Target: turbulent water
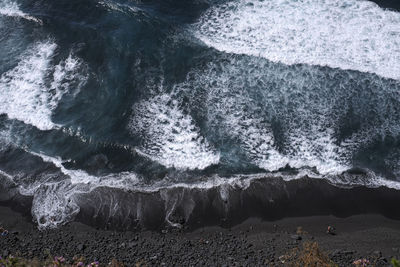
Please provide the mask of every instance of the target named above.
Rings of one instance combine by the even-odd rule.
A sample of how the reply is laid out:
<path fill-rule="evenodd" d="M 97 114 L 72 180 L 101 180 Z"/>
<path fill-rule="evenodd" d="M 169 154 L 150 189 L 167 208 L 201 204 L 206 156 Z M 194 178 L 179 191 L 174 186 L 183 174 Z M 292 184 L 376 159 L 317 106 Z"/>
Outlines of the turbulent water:
<path fill-rule="evenodd" d="M 81 209 L 83 197 L 90 202 L 93 190 L 116 188 L 131 192 L 150 192 L 178 186 L 205 190 L 219 186 L 223 199 L 227 186 L 245 187 L 252 178 L 282 176 L 287 180 L 296 179 L 306 175 L 342 186 L 364 185 L 370 187 L 384 186 L 400 190 L 400 7 L 393 4 L 386 6 L 363 0 L 193 0 L 189 1 L 87 0 L 0 0 L 0 182 L 9 194 L 0 194 L 2 202 L 12 198 L 12 192 L 32 197 L 32 216 L 41 228 L 56 226 L 74 219 Z M 107 203 L 111 213 L 120 210 L 120 201 Z"/>

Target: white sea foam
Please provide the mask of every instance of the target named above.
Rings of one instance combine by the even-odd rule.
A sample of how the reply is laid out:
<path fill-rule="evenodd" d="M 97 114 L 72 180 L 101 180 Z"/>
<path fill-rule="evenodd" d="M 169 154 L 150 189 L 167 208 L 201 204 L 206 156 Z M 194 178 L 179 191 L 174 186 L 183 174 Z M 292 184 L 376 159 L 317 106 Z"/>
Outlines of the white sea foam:
<path fill-rule="evenodd" d="M 103 176 L 94 176 L 89 174 L 83 170 L 74 170 L 65 168 L 61 159 L 54 157 L 47 156 L 42 153 L 28 152 L 39 157 L 44 161 L 54 164 L 65 176 L 64 178 L 60 177 L 60 173 L 56 173 L 42 176 L 38 175 L 35 179 L 33 183 L 20 185 L 19 190 L 21 194 L 33 196 L 32 210 L 32 214 L 35 220 L 38 224 L 39 228 L 52 228 L 69 221 L 79 212 L 79 207 L 76 203 L 75 198 L 77 194 L 90 192 L 96 188 L 100 187 L 104 187 L 124 189 L 133 189 L 140 181 L 139 176 L 131 172 L 125 172 Z"/>
<path fill-rule="evenodd" d="M 66 181 L 63 182 L 43 185 L 36 189 L 33 198 L 31 212 L 34 219 L 38 224 L 39 229 L 54 228 L 71 220 L 78 214 L 80 209 L 74 200 L 74 196 L 77 190 Z"/>
<path fill-rule="evenodd" d="M 210 8 L 194 26 L 194 34 L 207 45 L 226 52 L 267 58 L 272 61 L 288 64 L 306 63 L 306 64 L 327 66 L 335 68 L 348 69 L 374 73 L 387 78 L 400 79 L 400 13 L 382 9 L 373 2 L 356 0 L 250 0 L 235 0 Z"/>
<path fill-rule="evenodd" d="M 29 124 L 34 125 L 40 129 L 46 130 L 55 127 L 51 120 L 51 110 L 48 105 L 51 100 L 46 89 L 45 82 L 45 78 L 50 70 L 50 64 L 56 48 L 56 44 L 49 42 L 35 44 L 35 47 L 26 53 L 16 67 L 2 75 L 0 79 L 0 89 L 1 93 L 0 100 L 0 113 L 6 113 L 10 119 L 17 119 Z"/>
<path fill-rule="evenodd" d="M 22 18 L 28 20 L 33 21 L 37 23 L 42 24 L 42 21 L 21 11 L 19 5 L 15 2 L 8 0 L 2 0 L 0 3 L 0 15 L 12 17 Z"/>
<path fill-rule="evenodd" d="M 123 13 L 127 13 L 129 12 L 136 13 L 140 11 L 139 9 L 131 6 L 127 4 L 118 3 L 113 1 L 99 1 L 98 4 L 102 6 L 111 11 L 115 11 Z"/>
<path fill-rule="evenodd" d="M 35 126 L 42 130 L 48 130 L 58 126 L 51 121 L 52 112 L 57 106 L 62 96 L 66 93 L 69 86 L 72 81 L 78 79 L 80 82 L 76 89 L 85 82 L 85 77 L 76 72 L 80 64 L 80 60 L 70 56 L 65 61 L 61 61 L 54 69 L 52 63 L 55 51 L 57 47 L 55 43 L 49 41 L 37 43 L 24 54 L 16 67 L 3 74 L 0 78 L 0 113 L 4 113 L 11 119 L 16 119 Z M 49 87 L 45 81 L 48 79 L 54 78 Z"/>
<path fill-rule="evenodd" d="M 209 73 L 207 75 L 212 75 L 207 78 L 213 81 L 218 81 L 210 88 L 202 83 L 207 79 L 199 76 L 198 86 L 207 87 L 207 106 L 208 110 L 207 114 L 209 123 L 208 127 L 218 131 L 224 131 L 223 135 L 233 137 L 240 141 L 241 148 L 254 163 L 267 170 L 273 171 L 283 167 L 288 163 L 288 159 L 277 151 L 275 147 L 275 142 L 270 123 L 265 120 L 259 113 L 257 109 L 257 105 L 244 89 L 231 87 L 225 73 L 221 75 Z"/>
<path fill-rule="evenodd" d="M 219 162 L 219 153 L 215 151 L 205 138 L 202 137 L 198 129 L 193 122 L 192 118 L 181 110 L 178 102 L 165 93 L 146 101 L 141 102 L 134 106 L 134 116 L 131 121 L 129 127 L 132 133 L 143 133 L 145 139 L 143 145 L 136 150 L 143 155 L 157 161 L 167 167 L 174 167 L 180 169 L 203 169 Z"/>
<path fill-rule="evenodd" d="M 60 179 L 59 174 L 40 176 L 35 181 L 35 183 L 30 185 L 29 189 L 20 186 L 20 193 L 33 196 L 32 210 L 32 214 L 40 229 L 53 228 L 72 220 L 79 213 L 80 209 L 77 203 L 76 196 L 82 193 L 87 193 L 96 188 L 103 186 L 150 193 L 159 192 L 164 199 L 167 211 L 166 221 L 169 222 L 169 213 L 172 213 L 176 201 L 181 201 L 180 196 L 170 195 L 170 189 L 177 188 L 201 189 L 206 190 L 214 188 L 219 188 L 222 199 L 229 199 L 229 193 L 231 188 L 247 189 L 254 179 L 267 179 L 273 177 L 283 177 L 285 181 L 302 178 L 306 176 L 316 179 L 328 179 L 331 183 L 347 186 L 355 186 L 364 185 L 368 187 L 373 187 L 384 186 L 400 190 L 400 182 L 390 181 L 375 175 L 371 172 L 356 179 L 357 177 L 345 175 L 337 176 L 317 176 L 312 172 L 304 170 L 295 175 L 289 175 L 277 172 L 268 174 L 263 173 L 246 175 L 236 175 L 229 177 L 221 177 L 217 175 L 210 176 L 206 181 L 198 181 L 191 183 L 174 183 L 163 181 L 159 181 L 150 185 L 140 183 L 140 180 L 136 174 L 129 172 L 117 174 L 113 174 L 102 177 L 97 177 L 90 175 L 82 170 L 70 170 L 63 167 L 61 159 L 47 156 L 41 153 L 31 153 L 41 157 L 44 161 L 52 163 L 60 169 L 63 174 L 70 179 Z M 109 209 L 117 213 L 119 207 L 114 207 Z"/>
<path fill-rule="evenodd" d="M 10 180 L 11 181 L 13 181 L 13 176 L 1 170 L 0 171 L 0 176 L 2 176 Z"/>
<path fill-rule="evenodd" d="M 348 139 L 349 146 L 343 147 L 337 144 L 334 128 L 343 111 L 334 105 L 339 98 L 343 101 L 353 94 L 340 87 L 353 86 L 346 75 L 337 80 L 337 86 L 324 78 L 325 74 L 314 68 L 306 66 L 294 69 L 286 66 L 270 63 L 263 59 L 234 57 L 220 60 L 215 59 L 203 70 L 196 69 L 188 75 L 187 81 L 175 88 L 192 101 L 189 105 L 197 112 L 202 113 L 207 122 L 206 128 L 210 135 L 217 139 L 214 143 L 225 143 L 229 139 L 234 140 L 232 146 L 240 146 L 239 151 L 245 155 L 252 163 L 268 171 L 276 171 L 288 165 L 294 168 L 315 168 L 321 174 L 339 174 L 349 168 L 354 144 Z M 275 120 L 280 124 L 281 132 L 276 134 L 272 125 Z M 223 156 L 229 158 L 224 161 L 229 161 L 237 156 L 234 152 Z M 283 144 L 277 143 L 276 136 L 280 137 Z"/>
<path fill-rule="evenodd" d="M 50 90 L 53 91 L 53 97 L 54 101 L 51 102 L 52 108 L 56 108 L 58 101 L 60 101 L 63 95 L 68 92 L 73 94 L 74 96 L 78 93 L 80 88 L 86 83 L 87 77 L 85 73 L 81 73 L 77 70 L 79 70 L 83 64 L 82 60 L 70 54 L 66 60 L 59 63 L 55 68 L 53 75 L 53 82 L 51 83 Z M 72 84 L 74 86 L 73 91 L 69 91 Z"/>
<path fill-rule="evenodd" d="M 102 176 L 94 176 L 87 173 L 86 171 L 78 169 L 68 169 L 63 166 L 63 162 L 60 158 L 47 156 L 42 153 L 28 152 L 34 155 L 41 157 L 43 161 L 51 163 L 58 167 L 62 173 L 69 177 L 72 185 L 87 184 L 91 190 L 97 187 L 104 186 L 114 188 L 127 189 L 132 188 L 140 182 L 140 179 L 138 175 L 132 172 L 124 172 Z"/>

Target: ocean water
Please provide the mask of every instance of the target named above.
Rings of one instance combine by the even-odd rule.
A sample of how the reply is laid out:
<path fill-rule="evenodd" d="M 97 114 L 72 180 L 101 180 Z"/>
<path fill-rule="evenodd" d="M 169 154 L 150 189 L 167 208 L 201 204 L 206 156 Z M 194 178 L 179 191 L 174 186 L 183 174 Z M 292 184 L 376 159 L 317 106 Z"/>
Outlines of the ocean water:
<path fill-rule="evenodd" d="M 75 219 L 82 210 L 90 206 L 95 210 L 107 207 L 109 217 L 124 213 L 124 206 L 135 205 L 134 217 L 140 220 L 146 205 L 141 198 L 118 198 L 117 189 L 129 194 L 152 192 L 160 192 L 165 205 L 165 222 L 174 226 L 170 216 L 177 201 L 185 201 L 187 209 L 194 209 L 194 199 L 173 195 L 173 188 L 179 187 L 205 191 L 218 188 L 223 201 L 229 200 L 229 188 L 246 188 L 253 179 L 282 176 L 285 181 L 307 177 L 325 180 L 334 185 L 349 187 L 386 187 L 400 191 L 400 5 L 395 1 L 337 0 L 192 0 L 188 1 L 84 0 L 0 0 L 0 169 L 0 201 L 9 201 L 19 195 L 31 197 L 31 213 L 39 228 L 55 227 Z"/>

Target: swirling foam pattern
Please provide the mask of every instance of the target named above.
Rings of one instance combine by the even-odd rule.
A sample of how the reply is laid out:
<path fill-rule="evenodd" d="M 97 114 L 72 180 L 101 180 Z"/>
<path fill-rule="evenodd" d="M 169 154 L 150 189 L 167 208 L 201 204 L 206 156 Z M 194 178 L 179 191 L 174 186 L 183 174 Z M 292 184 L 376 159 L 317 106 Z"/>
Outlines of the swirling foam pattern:
<path fill-rule="evenodd" d="M 0 113 L 5 113 L 11 119 L 16 119 L 35 126 L 42 130 L 48 130 L 54 128 L 55 124 L 51 121 L 52 112 L 56 107 L 61 98 L 67 91 L 70 83 L 75 79 L 80 79 L 80 85 L 84 82 L 85 77 L 75 73 L 80 64 L 79 60 L 70 56 L 53 68 L 51 64 L 57 46 L 54 42 L 48 41 L 46 42 L 39 42 L 23 54 L 20 61 L 16 67 L 3 74 L 0 78 Z M 46 80 L 53 78 L 50 84 Z"/>
<path fill-rule="evenodd" d="M 315 168 L 322 174 L 338 174 L 351 167 L 357 154 L 377 140 L 398 136 L 400 132 L 400 121 L 399 98 L 400 83 L 361 73 L 312 67 L 307 65 L 289 66 L 273 63 L 263 59 L 239 55 L 227 56 L 215 59 L 203 71 L 195 70 L 188 76 L 187 81 L 176 88 L 191 101 L 189 106 L 202 113 L 207 122 L 208 138 L 215 143 L 222 144 L 233 140 L 231 149 L 239 145 L 239 149 L 256 165 L 269 171 L 275 171 L 288 165 L 294 168 L 310 167 Z M 235 157 L 234 153 L 226 153 L 220 157 Z"/>
<path fill-rule="evenodd" d="M 134 111 L 135 115 L 130 123 L 130 130 L 134 133 L 140 133 L 144 135 L 145 139 L 143 145 L 138 148 L 139 152 L 159 162 L 167 167 L 174 167 L 180 169 L 203 169 L 219 162 L 219 155 L 201 135 L 198 128 L 194 124 L 190 116 L 181 110 L 177 101 L 172 99 L 169 95 L 163 94 L 148 101 L 142 102 L 134 106 Z"/>
<path fill-rule="evenodd" d="M 372 2 L 367 1 L 347 0 L 239 0 L 225 3 L 212 8 L 205 13 L 194 27 L 195 36 L 209 46 L 225 52 L 263 57 L 275 62 L 281 62 L 287 64 L 296 64 L 301 63 L 374 73 L 387 78 L 400 79 L 400 13 L 382 9 Z"/>

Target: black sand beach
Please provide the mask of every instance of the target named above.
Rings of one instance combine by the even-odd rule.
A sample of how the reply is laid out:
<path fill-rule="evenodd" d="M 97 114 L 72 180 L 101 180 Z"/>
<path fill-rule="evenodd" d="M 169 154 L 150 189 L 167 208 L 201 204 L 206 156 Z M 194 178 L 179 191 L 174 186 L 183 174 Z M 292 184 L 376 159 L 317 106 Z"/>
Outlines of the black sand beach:
<path fill-rule="evenodd" d="M 204 190 L 183 188 L 172 188 L 164 192 L 147 193 L 123 191 L 108 192 L 103 189 L 93 195 L 102 193 L 104 197 L 118 195 L 124 201 L 119 204 L 122 210 L 129 211 L 124 219 L 120 213 L 112 214 L 112 210 L 104 204 L 94 202 L 90 205 L 85 202 L 75 220 L 57 229 L 40 231 L 30 215 L 31 199 L 17 194 L 10 200 L 2 203 L 0 207 L 0 226 L 9 231 L 8 235 L 0 237 L 0 256 L 5 257 L 9 255 L 43 259 L 49 256 L 64 256 L 68 260 L 81 256 L 89 262 L 97 261 L 106 266 L 113 258 L 129 267 L 138 264 L 149 266 L 288 266 L 289 255 L 302 250 L 304 246 L 316 243 L 323 254 L 338 266 L 351 266 L 354 261 L 360 259 L 368 259 L 372 266 L 389 266 L 392 258 L 400 258 L 400 215 L 397 206 L 400 198 L 399 191 L 383 187 L 377 188 L 358 187 L 348 188 L 334 186 L 323 180 L 306 178 L 286 182 L 280 178 L 255 179 L 247 188 L 228 188 L 225 192 L 227 197 L 221 198 L 220 188 Z M 177 197 L 172 208 L 166 205 L 172 201 L 163 202 L 161 196 Z M 148 204 L 146 208 L 138 209 L 136 198 Z M 327 234 L 328 225 L 335 228 L 334 234 Z M 173 228 L 163 219 L 167 217 Z"/>
<path fill-rule="evenodd" d="M 8 230 L 9 234 L 0 238 L 0 251 L 4 257 L 10 254 L 17 255 L 27 258 L 45 258 L 49 254 L 56 256 L 63 256 L 67 259 L 71 259 L 75 256 L 82 256 L 90 262 L 96 260 L 105 265 L 113 259 L 123 263 L 127 266 L 138 264 L 149 266 L 285 266 L 285 256 L 298 247 L 300 250 L 305 242 L 317 242 L 320 249 L 334 262 L 339 266 L 352 266 L 353 261 L 362 258 L 366 258 L 375 266 L 390 266 L 390 260 L 394 257 L 400 258 L 400 222 L 386 218 L 380 215 L 358 215 L 345 218 L 330 216 L 293 217 L 270 222 L 253 219 L 249 219 L 242 223 L 230 228 L 224 228 L 217 226 L 200 228 L 190 232 L 176 230 L 128 232 L 98 230 L 81 223 L 73 222 L 56 230 L 38 231 L 28 218 L 6 207 L 0 207 L 0 219 L 2 226 Z M 329 225 L 335 227 L 335 235 L 327 234 L 326 230 Z"/>

